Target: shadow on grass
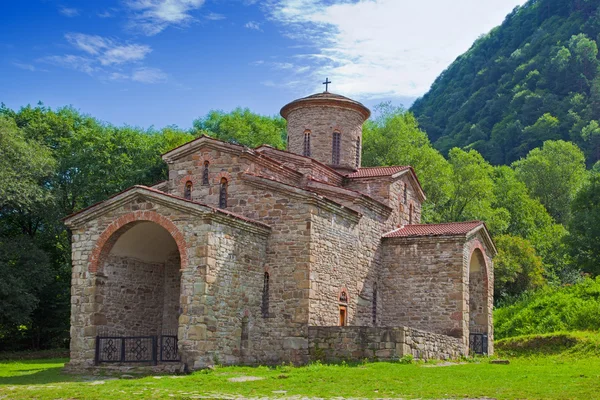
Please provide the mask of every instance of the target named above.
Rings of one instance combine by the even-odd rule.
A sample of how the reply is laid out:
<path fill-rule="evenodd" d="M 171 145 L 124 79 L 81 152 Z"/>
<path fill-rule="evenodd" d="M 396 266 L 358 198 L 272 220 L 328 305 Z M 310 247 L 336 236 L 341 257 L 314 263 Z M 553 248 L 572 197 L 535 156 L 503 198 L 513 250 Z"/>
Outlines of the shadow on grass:
<path fill-rule="evenodd" d="M 10 372 L 13 376 L 0 376 L 0 386 L 7 385 L 29 385 L 44 384 L 64 382 L 70 382 L 80 380 L 77 376 L 68 375 L 62 373 L 63 365 L 49 367 L 48 364 L 62 364 L 64 360 L 49 360 L 32 360 L 4 361 L 0 362 L 0 370 L 5 368 L 12 369 Z M 16 364 L 14 369 L 9 365 Z"/>

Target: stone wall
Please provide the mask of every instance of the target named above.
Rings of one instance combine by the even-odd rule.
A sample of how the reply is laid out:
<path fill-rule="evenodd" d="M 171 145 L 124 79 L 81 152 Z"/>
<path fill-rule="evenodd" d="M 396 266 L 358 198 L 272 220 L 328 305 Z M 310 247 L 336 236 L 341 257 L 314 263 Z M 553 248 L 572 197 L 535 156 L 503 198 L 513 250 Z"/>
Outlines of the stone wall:
<path fill-rule="evenodd" d="M 350 170 L 356 170 L 356 146 L 362 136 L 362 126 L 364 119 L 362 114 L 354 110 L 330 106 L 308 106 L 292 110 L 287 117 L 288 151 L 302 155 L 304 146 L 304 132 L 309 129 L 311 133 L 311 157 L 327 165 L 332 165 L 332 154 L 333 132 L 337 130 L 341 133 L 340 154 L 340 163 L 338 167 L 346 168 Z"/>
<path fill-rule="evenodd" d="M 391 238 L 383 240 L 383 260 L 381 282 L 381 291 L 383 306 L 383 324 L 387 326 L 407 326 L 440 334 L 462 337 L 465 332 L 463 324 L 464 290 L 463 272 L 464 274 L 463 253 L 465 238 L 455 237 L 439 237 L 407 238 Z"/>
<path fill-rule="evenodd" d="M 364 193 L 385 204 L 392 208 L 392 214 L 385 226 L 386 232 L 394 229 L 402 225 L 407 225 L 412 220 L 409 216 L 410 209 L 410 205 L 413 204 L 413 213 L 412 224 L 420 224 L 422 207 L 421 202 L 413 183 L 407 173 L 397 179 L 392 179 L 389 177 L 383 177 L 352 179 L 345 183 L 345 187 Z M 406 186 L 406 199 L 403 191 Z"/>
<path fill-rule="evenodd" d="M 103 300 L 97 311 L 104 316 L 105 321 L 98 321 L 100 326 L 115 335 L 133 336 L 138 335 L 156 335 L 160 333 L 162 326 L 163 296 L 162 298 L 164 279 L 164 264 L 147 262 L 128 257 L 116 256 L 108 256 L 104 266 L 104 277 L 98 279 L 97 296 Z"/>
<path fill-rule="evenodd" d="M 176 334 L 178 327 L 178 320 L 180 313 L 180 298 L 181 276 L 180 268 L 181 268 L 180 258 L 177 251 L 166 260 L 164 270 L 163 299 L 164 297 L 162 316 L 162 333 L 167 334 Z"/>
<path fill-rule="evenodd" d="M 405 327 L 364 327 L 360 326 L 346 327 L 325 327 L 309 326 L 310 356 L 311 360 L 317 360 L 329 362 L 336 362 L 344 360 L 352 360 L 356 361 L 365 359 L 382 361 L 397 360 L 406 355 L 411 355 L 416 359 L 455 359 L 465 354 L 465 347 L 460 339 Z"/>
<path fill-rule="evenodd" d="M 347 325 L 372 325 L 373 317 L 373 288 L 377 284 L 380 261 L 380 245 L 381 225 L 376 214 L 372 212 L 362 216 L 357 222 L 325 210 L 316 208 L 312 211 L 311 232 L 311 260 L 310 281 L 311 287 L 309 325 L 334 326 L 339 324 L 339 307 L 344 304 L 339 302 L 341 291 L 346 290 L 348 295 L 347 312 Z"/>

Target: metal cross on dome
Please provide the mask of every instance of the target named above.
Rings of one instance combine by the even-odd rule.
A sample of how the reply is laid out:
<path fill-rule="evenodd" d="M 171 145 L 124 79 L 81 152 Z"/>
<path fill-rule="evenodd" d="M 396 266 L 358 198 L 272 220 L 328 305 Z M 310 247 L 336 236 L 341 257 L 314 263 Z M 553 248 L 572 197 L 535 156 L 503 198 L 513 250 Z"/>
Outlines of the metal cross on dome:
<path fill-rule="evenodd" d="M 326 89 L 325 92 L 328 92 L 328 86 L 331 82 L 332 83 L 327 77 L 325 82 L 322 83 L 325 85 L 326 85 Z"/>

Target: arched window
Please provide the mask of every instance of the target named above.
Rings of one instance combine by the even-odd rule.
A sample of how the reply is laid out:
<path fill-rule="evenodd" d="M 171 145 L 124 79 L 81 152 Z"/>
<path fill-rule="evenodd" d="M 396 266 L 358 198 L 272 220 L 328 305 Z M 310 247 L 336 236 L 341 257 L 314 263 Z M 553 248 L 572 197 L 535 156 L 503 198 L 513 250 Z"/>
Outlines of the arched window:
<path fill-rule="evenodd" d="M 345 289 L 341 291 L 339 298 L 339 326 L 345 326 L 347 325 L 348 313 L 347 315 L 348 305 L 348 296 L 346 291 Z"/>
<path fill-rule="evenodd" d="M 311 142 L 310 144 L 311 136 L 311 131 L 309 130 L 305 130 L 304 133 L 303 153 L 304 156 L 310 157 L 311 155 Z"/>
<path fill-rule="evenodd" d="M 340 152 L 341 138 L 341 134 L 338 130 L 333 132 L 332 143 L 332 164 L 335 165 L 339 165 L 340 163 Z"/>
<path fill-rule="evenodd" d="M 413 223 L 413 219 L 414 207 L 412 203 L 411 202 L 409 209 L 409 224 L 411 224 Z"/>
<path fill-rule="evenodd" d="M 356 167 L 357 169 L 360 165 L 361 143 L 361 141 L 359 137 L 356 142 L 356 157 L 355 161 Z"/>
<path fill-rule="evenodd" d="M 227 196 L 228 182 L 226 178 L 221 178 L 220 184 L 219 197 L 219 207 L 223 209 L 227 207 Z"/>
<path fill-rule="evenodd" d="M 376 326 L 377 322 L 377 295 L 378 297 L 377 283 L 374 283 L 373 288 L 372 310 L 372 320 L 373 326 Z"/>
<path fill-rule="evenodd" d="M 403 199 L 405 205 L 407 202 L 407 185 L 405 182 L 403 185 L 403 196 L 404 198 Z"/>
<path fill-rule="evenodd" d="M 191 200 L 192 198 L 192 194 L 193 184 L 191 181 L 187 181 L 184 188 L 184 198 L 188 200 Z"/>
<path fill-rule="evenodd" d="M 267 317 L 269 316 L 269 281 L 270 277 L 268 272 L 265 272 L 264 275 L 263 282 L 263 286 L 262 301 L 261 308 L 262 316 L 266 318 Z"/>
<path fill-rule="evenodd" d="M 209 185 L 209 161 L 205 161 L 204 164 L 204 166 L 202 178 L 202 184 L 205 185 Z"/>

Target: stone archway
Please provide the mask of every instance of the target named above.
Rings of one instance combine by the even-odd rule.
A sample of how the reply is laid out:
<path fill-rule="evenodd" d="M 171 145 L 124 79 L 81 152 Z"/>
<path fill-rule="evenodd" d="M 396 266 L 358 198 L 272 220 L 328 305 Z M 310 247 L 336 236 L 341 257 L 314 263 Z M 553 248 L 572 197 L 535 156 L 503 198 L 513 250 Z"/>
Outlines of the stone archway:
<path fill-rule="evenodd" d="M 469 334 L 489 334 L 489 301 L 487 269 L 486 260 L 481 248 L 478 245 L 471 253 L 469 261 L 469 306 L 468 310 L 469 314 Z"/>
<path fill-rule="evenodd" d="M 176 335 L 180 305 L 181 271 L 187 258 L 181 251 L 182 238 L 176 239 L 179 233 L 174 227 L 157 218 L 148 218 L 149 214 L 133 216 L 129 214 L 118 219 L 106 229 L 98 241 L 90 271 L 96 272 L 95 302 L 93 322 L 99 333 L 105 332 L 111 335 L 121 336 L 158 335 Z"/>

